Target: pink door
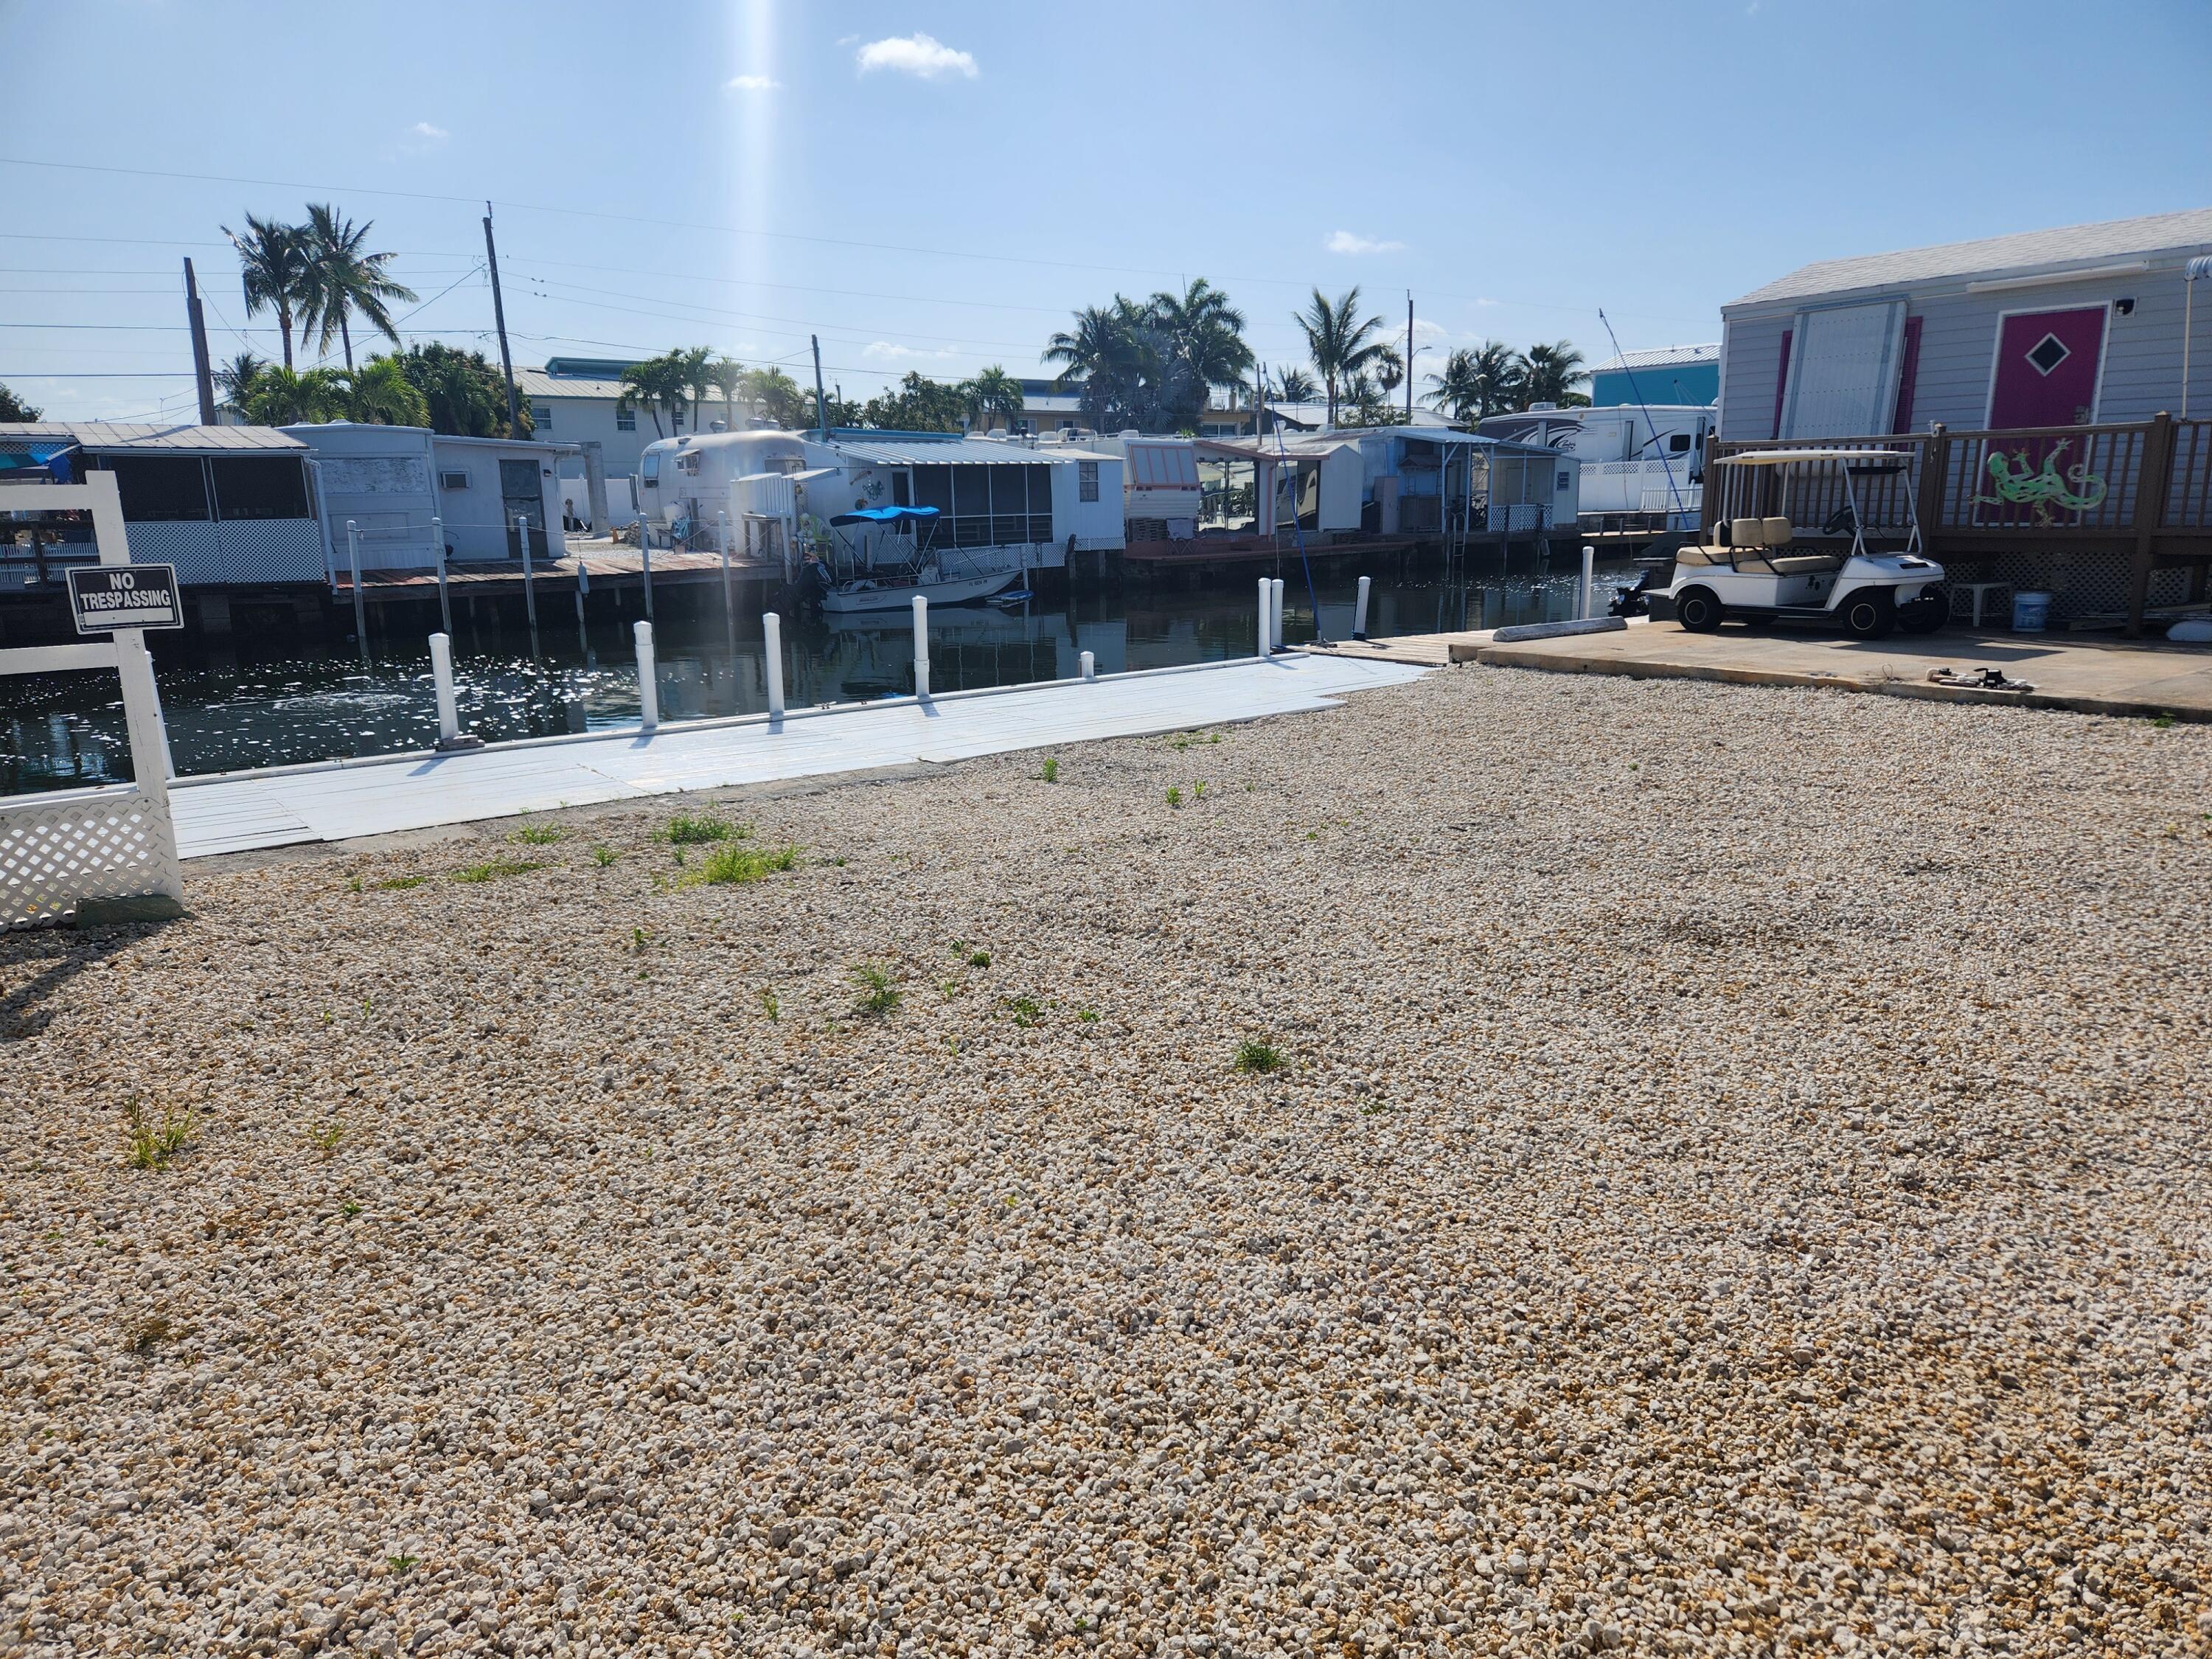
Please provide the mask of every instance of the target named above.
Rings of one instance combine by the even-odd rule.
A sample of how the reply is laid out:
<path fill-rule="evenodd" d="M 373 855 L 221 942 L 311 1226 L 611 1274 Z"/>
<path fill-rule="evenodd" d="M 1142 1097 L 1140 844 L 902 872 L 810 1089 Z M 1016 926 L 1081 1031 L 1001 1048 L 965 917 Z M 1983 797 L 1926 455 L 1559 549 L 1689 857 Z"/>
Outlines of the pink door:
<path fill-rule="evenodd" d="M 2106 307 L 2099 307 L 2010 315 L 2001 319 L 1989 425 L 1993 429 L 2086 425 L 2094 418 L 2106 316 Z"/>

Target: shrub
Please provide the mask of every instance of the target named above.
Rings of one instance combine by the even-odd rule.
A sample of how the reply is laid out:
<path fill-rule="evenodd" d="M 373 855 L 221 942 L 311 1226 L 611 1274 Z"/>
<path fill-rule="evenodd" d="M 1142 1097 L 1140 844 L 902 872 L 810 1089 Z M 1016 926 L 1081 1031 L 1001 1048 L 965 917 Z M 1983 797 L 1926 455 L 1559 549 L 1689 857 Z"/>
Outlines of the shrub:
<path fill-rule="evenodd" d="M 165 1107 L 158 1127 L 149 1118 L 135 1096 L 126 1105 L 127 1161 L 131 1167 L 144 1170 L 165 1169 L 191 1142 L 196 1122 L 190 1110 L 179 1114 Z"/>
<path fill-rule="evenodd" d="M 703 815 L 678 814 L 659 835 L 659 838 L 678 845 L 700 844 L 744 838 L 750 831 L 732 825 L 722 819 Z"/>
<path fill-rule="evenodd" d="M 1059 779 L 1059 763 L 1056 758 L 1047 758 L 1042 763 L 1041 771 L 1042 780 L 1048 783 L 1056 783 Z"/>
<path fill-rule="evenodd" d="M 519 842 L 532 845 L 549 845 L 556 843 L 565 838 L 566 830 L 559 826 L 541 824 L 527 826 L 515 832 L 512 839 Z"/>
<path fill-rule="evenodd" d="M 595 864 L 602 868 L 612 866 L 620 856 L 617 852 L 605 846 L 594 846 L 590 852 Z"/>
<path fill-rule="evenodd" d="M 855 1003 L 855 1012 L 864 1017 L 880 1018 L 887 1015 L 899 1005 L 902 994 L 889 969 L 876 964 L 864 964 L 853 969 L 853 979 L 861 993 Z"/>
<path fill-rule="evenodd" d="M 708 856 L 694 878 L 696 881 L 718 884 L 743 884 L 762 880 L 772 873 L 788 871 L 797 866 L 799 850 L 794 844 L 770 849 L 739 845 L 720 847 Z"/>
<path fill-rule="evenodd" d="M 1271 1073 L 1280 1070 L 1286 1063 L 1285 1058 L 1275 1046 L 1261 1039 L 1249 1038 L 1239 1043 L 1234 1059 L 1234 1069 L 1247 1073 Z"/>

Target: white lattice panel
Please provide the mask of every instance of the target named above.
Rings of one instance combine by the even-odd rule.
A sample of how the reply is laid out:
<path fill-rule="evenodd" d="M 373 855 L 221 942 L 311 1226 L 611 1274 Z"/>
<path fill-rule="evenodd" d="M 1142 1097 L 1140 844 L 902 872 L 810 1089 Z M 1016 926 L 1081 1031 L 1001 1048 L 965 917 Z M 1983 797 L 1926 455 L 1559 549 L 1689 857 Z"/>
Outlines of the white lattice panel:
<path fill-rule="evenodd" d="M 89 799 L 0 805 L 0 928 L 20 928 L 64 921 L 83 899 L 179 894 L 174 832 L 167 807 L 149 801 L 134 790 Z"/>

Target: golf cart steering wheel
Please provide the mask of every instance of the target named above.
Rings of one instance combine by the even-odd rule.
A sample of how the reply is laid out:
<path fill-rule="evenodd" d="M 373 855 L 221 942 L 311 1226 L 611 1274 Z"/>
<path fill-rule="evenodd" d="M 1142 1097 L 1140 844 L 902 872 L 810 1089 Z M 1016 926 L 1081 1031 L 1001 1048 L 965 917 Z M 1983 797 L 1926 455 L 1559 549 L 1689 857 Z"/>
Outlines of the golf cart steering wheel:
<path fill-rule="evenodd" d="M 1822 526 L 1822 533 L 1830 535 L 1854 533 L 1858 527 L 1856 512 L 1852 505 L 1847 501 L 1837 508 Z"/>

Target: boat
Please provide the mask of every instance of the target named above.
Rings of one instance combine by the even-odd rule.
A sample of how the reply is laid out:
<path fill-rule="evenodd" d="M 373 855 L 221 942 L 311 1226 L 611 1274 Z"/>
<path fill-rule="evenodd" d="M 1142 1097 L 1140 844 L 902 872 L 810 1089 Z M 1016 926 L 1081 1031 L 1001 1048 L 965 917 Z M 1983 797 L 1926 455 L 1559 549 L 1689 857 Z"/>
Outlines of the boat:
<path fill-rule="evenodd" d="M 896 505 L 860 508 L 831 518 L 830 529 L 858 534 L 839 536 L 833 551 L 832 578 L 820 601 L 825 614 L 843 615 L 904 609 L 918 596 L 942 606 L 981 601 L 1025 580 L 1026 568 L 1021 564 L 988 568 L 975 555 L 999 550 L 939 550 L 932 546 L 940 511 L 936 507 Z"/>
<path fill-rule="evenodd" d="M 988 599 L 1023 576 L 1018 569 L 969 576 L 945 577 L 933 566 L 924 566 L 915 580 L 905 580 L 879 577 L 860 577 L 834 584 L 821 599 L 825 613 L 847 614 L 906 609 L 915 597 L 927 598 L 933 605 L 955 605 Z"/>
<path fill-rule="evenodd" d="M 1024 586 L 1020 587 L 997 593 L 989 599 L 989 603 L 1003 609 L 1009 609 L 1028 604 L 1036 598 L 1035 591 Z"/>

